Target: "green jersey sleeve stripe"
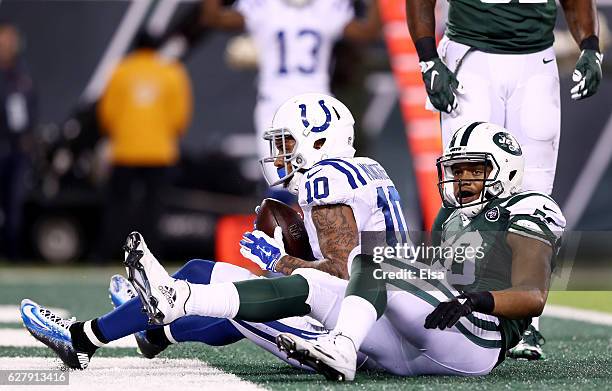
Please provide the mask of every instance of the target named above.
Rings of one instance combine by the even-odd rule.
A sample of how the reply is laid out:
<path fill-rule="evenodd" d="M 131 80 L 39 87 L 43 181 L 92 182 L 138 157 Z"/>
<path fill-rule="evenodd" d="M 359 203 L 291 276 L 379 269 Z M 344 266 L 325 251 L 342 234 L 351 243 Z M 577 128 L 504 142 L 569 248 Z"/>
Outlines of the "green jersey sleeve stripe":
<path fill-rule="evenodd" d="M 518 215 L 512 217 L 509 222 L 511 226 L 515 226 L 518 221 L 523 220 L 529 221 L 537 225 L 542 231 L 544 235 L 545 235 L 554 242 L 558 239 L 557 235 L 548 227 L 548 225 L 539 218 L 527 215 Z M 525 230 L 527 228 L 521 227 Z M 562 230 L 559 231 L 562 232 Z"/>
<path fill-rule="evenodd" d="M 554 248 L 556 244 L 550 238 L 545 235 L 536 232 L 517 225 L 511 225 L 507 231 L 520 235 L 529 237 L 538 240 L 542 241 Z"/>
<path fill-rule="evenodd" d="M 540 196 L 548 199 L 556 204 L 556 202 L 549 196 L 545 194 L 537 192 L 523 192 L 516 195 L 510 197 L 506 202 L 501 204 L 504 208 L 508 208 L 527 198 Z"/>

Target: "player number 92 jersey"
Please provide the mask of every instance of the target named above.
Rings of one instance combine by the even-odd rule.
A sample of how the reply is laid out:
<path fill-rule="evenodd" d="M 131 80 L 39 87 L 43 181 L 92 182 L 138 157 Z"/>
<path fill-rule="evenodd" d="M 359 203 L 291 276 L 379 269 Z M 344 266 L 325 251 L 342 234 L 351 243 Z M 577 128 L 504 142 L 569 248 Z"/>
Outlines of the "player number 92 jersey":
<path fill-rule="evenodd" d="M 312 218 L 312 212 L 314 207 L 325 205 L 344 204 L 351 207 L 356 221 L 359 232 L 369 231 L 374 232 L 387 232 L 387 243 L 393 245 L 399 241 L 407 241 L 407 228 L 401 204 L 400 196 L 394 184 L 382 166 L 372 159 L 363 157 L 327 159 L 316 164 L 304 174 L 299 186 L 298 197 L 299 204 L 304 213 L 304 220 L 315 259 L 323 259 L 319 245 L 316 231 Z"/>
<path fill-rule="evenodd" d="M 534 53 L 552 46 L 554 39 L 553 30 L 556 18 L 556 5 L 555 0 L 450 0 L 446 35 L 452 40 L 475 48 L 481 51 L 495 53 L 522 54 Z"/>

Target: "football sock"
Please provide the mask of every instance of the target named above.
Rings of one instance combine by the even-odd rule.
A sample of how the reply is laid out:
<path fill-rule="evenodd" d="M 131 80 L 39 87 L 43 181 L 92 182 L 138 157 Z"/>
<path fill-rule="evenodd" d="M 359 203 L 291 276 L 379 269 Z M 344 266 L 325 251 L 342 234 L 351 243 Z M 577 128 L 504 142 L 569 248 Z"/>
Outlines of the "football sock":
<path fill-rule="evenodd" d="M 236 287 L 233 283 L 228 282 L 210 285 L 191 284 L 191 295 L 185 304 L 186 315 L 196 315 L 230 319 L 235 317 L 238 312 L 240 301 Z"/>
<path fill-rule="evenodd" d="M 265 322 L 292 316 L 302 316 L 310 313 L 310 307 L 306 302 L 309 290 L 307 281 L 300 275 L 286 277 L 266 279 L 255 279 L 233 283 L 222 283 L 207 285 L 191 284 L 192 295 L 185 305 L 187 315 L 199 315 L 231 319 L 234 318 L 247 321 L 258 322 Z"/>
<path fill-rule="evenodd" d="M 531 324 L 535 329 L 539 331 L 539 323 L 540 317 L 534 317 L 533 319 L 532 317 L 532 322 Z"/>
<path fill-rule="evenodd" d="M 377 320 L 377 316 L 376 311 L 373 305 L 364 299 L 358 296 L 351 295 L 344 298 L 336 326 L 333 331 L 335 333 L 340 333 L 348 337 L 353 341 L 356 350 L 359 350 L 362 343 L 371 328 Z"/>
<path fill-rule="evenodd" d="M 161 342 L 167 341 L 171 343 L 184 342 L 199 342 L 204 343 L 210 346 L 224 346 L 238 341 L 244 338 L 244 337 L 229 320 L 225 319 L 200 316 L 185 316 L 171 323 L 163 328 L 163 336 L 159 335 L 161 328 L 147 331 L 147 337 L 150 342 L 158 344 L 148 337 L 150 333 L 155 333 L 154 340 Z"/>
<path fill-rule="evenodd" d="M 73 346 L 76 350 L 86 352 L 91 357 L 97 349 L 109 342 L 102 334 L 98 326 L 98 321 L 96 319 L 86 322 L 76 322 L 71 325 L 69 329 L 71 336 Z"/>
<path fill-rule="evenodd" d="M 382 279 L 378 279 L 374 277 L 376 270 L 380 270 L 380 264 L 373 261 L 373 256 L 362 254 L 355 257 L 351 265 L 351 276 L 346 291 L 345 296 L 349 296 L 354 295 L 362 298 L 373 306 L 376 312 L 377 319 L 380 318 L 386 309 L 387 299 L 386 282 Z"/>
<path fill-rule="evenodd" d="M 145 330 L 159 326 L 149 324 L 149 320 L 147 316 L 142 310 L 142 304 L 139 298 L 137 297 L 126 302 L 122 305 L 118 307 L 113 311 L 99 318 L 95 319 L 103 337 L 108 341 L 116 340 L 139 331 Z"/>
<path fill-rule="evenodd" d="M 167 337 L 165 333 L 164 327 L 158 327 L 160 328 L 150 329 L 145 332 L 146 338 L 149 342 L 164 349 L 172 343 Z"/>
<path fill-rule="evenodd" d="M 139 331 L 157 328 L 160 326 L 149 324 L 149 320 L 146 314 L 142 310 L 141 300 L 137 297 L 126 302 L 109 313 L 97 319 L 96 322 L 102 335 L 106 341 L 116 340 Z M 195 284 L 208 284 L 210 280 L 216 265 L 215 262 L 199 259 L 195 259 L 188 262 L 173 275 L 174 278 L 186 280 Z"/>
<path fill-rule="evenodd" d="M 165 346 L 166 342 L 172 343 L 183 342 L 201 342 L 211 346 L 224 346 L 239 341 L 245 337 L 236 329 L 229 320 L 225 319 L 202 316 L 185 316 L 164 327 L 163 337 L 160 332 L 161 328 L 147 331 L 147 337 L 150 342 Z M 188 281 L 202 284 L 240 281 L 252 278 L 254 275 L 246 269 L 229 263 L 194 260 L 188 263 L 189 267 L 185 276 Z M 180 271 L 174 277 L 181 278 Z M 198 276 L 194 279 L 194 274 Z M 152 337 L 148 338 L 151 333 Z M 187 269 L 187 265 L 183 269 Z"/>
<path fill-rule="evenodd" d="M 311 313 L 311 308 L 306 302 L 308 298 L 309 290 L 309 286 L 307 281 L 302 275 L 291 275 L 293 276 L 265 279 L 257 279 L 235 283 L 235 291 L 239 298 L 239 306 L 236 318 L 242 320 L 256 322 L 264 322 L 271 321 L 293 316 L 303 316 Z"/>
<path fill-rule="evenodd" d="M 380 318 L 386 309 L 387 299 L 386 288 L 384 280 L 374 278 L 374 271 L 380 268 L 379 264 L 374 262 L 372 256 L 363 254 L 357 256 L 353 261 L 351 267 L 351 276 L 346 291 L 346 295 L 343 301 L 337 324 L 333 331 L 348 336 L 354 343 L 356 350 L 358 350 L 367 334 L 378 318 Z"/>

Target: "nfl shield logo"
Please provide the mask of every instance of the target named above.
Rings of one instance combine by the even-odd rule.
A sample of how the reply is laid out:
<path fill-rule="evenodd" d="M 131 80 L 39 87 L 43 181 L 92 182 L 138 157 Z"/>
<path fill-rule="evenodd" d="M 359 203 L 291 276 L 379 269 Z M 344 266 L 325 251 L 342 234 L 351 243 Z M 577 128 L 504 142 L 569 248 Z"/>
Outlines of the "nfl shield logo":
<path fill-rule="evenodd" d="M 489 221 L 494 222 L 498 220 L 499 216 L 499 211 L 498 207 L 493 208 L 485 212 L 485 218 Z"/>

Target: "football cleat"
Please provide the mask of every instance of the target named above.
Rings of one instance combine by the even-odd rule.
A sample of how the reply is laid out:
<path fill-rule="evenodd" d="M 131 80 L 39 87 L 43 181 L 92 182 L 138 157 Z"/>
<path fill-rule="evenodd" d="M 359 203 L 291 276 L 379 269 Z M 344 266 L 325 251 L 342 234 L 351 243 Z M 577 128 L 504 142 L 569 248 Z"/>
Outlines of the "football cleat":
<path fill-rule="evenodd" d="M 141 234 L 133 231 L 127 238 L 126 243 L 123 248 L 125 252 L 124 264 L 126 268 L 129 281 L 140 298 L 143 305 L 143 311 L 148 315 L 150 324 L 161 325 L 168 324 L 186 314 L 185 305 L 191 294 L 191 288 L 187 281 L 172 278 L 149 250 Z"/>
<path fill-rule="evenodd" d="M 524 332 L 521 340 L 515 347 L 508 350 L 507 356 L 514 359 L 533 360 L 543 360 L 547 358 L 541 346 L 545 344 L 545 339 L 534 326 L 530 325 L 526 331 Z"/>
<path fill-rule="evenodd" d="M 131 283 L 126 278 L 121 275 L 115 275 L 111 277 L 109 288 L 109 296 L 115 309 L 128 301 L 137 297 L 138 297 Z M 146 331 L 140 331 L 133 334 L 136 340 L 138 348 L 138 352 L 144 357 L 150 359 L 154 358 L 166 348 L 152 343 L 146 338 Z"/>
<path fill-rule="evenodd" d="M 325 376 L 327 380 L 342 381 L 351 381 L 355 378 L 357 355 L 354 344 L 350 338 L 341 334 L 332 334 L 326 335 L 315 340 L 310 341 L 289 333 L 282 333 L 277 336 L 276 341 L 279 350 L 286 352 L 287 356 L 296 360 L 302 364 L 312 368 Z"/>
<path fill-rule="evenodd" d="M 74 369 L 85 369 L 89 364 L 91 356 L 87 352 L 79 351 L 73 347 L 70 330 L 70 326 L 76 321 L 75 318 L 68 319 L 64 319 L 36 303 L 28 299 L 24 299 L 21 303 L 20 310 L 23 323 L 30 334 L 35 338 L 53 350 L 67 367 Z"/>

